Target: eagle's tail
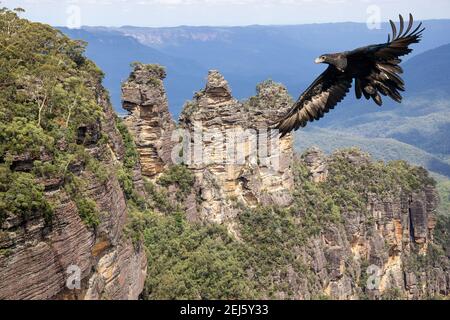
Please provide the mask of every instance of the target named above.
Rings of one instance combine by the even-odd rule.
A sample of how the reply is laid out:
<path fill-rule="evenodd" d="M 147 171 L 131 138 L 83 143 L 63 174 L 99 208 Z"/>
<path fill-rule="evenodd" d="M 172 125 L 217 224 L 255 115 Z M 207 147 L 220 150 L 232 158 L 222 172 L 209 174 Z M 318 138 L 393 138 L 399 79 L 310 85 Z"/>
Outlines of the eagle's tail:
<path fill-rule="evenodd" d="M 400 103 L 402 99 L 400 92 L 405 91 L 405 85 L 403 80 L 400 75 L 403 71 L 400 66 L 396 62 L 398 61 L 389 61 L 385 62 L 380 62 L 376 64 L 376 66 L 372 71 L 368 77 L 356 79 L 355 87 L 357 99 L 360 99 L 363 94 L 366 99 L 372 98 L 377 105 L 381 106 L 383 102 L 381 96 L 388 96 L 395 101 Z"/>

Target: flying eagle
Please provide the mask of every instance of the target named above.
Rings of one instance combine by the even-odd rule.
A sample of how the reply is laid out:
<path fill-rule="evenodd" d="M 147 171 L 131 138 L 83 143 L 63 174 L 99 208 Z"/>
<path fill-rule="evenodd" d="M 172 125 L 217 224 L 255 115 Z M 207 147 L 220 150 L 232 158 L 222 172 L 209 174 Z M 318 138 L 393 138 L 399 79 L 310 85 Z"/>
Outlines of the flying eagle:
<path fill-rule="evenodd" d="M 391 20 L 392 33 L 385 44 L 372 45 L 341 53 L 325 54 L 316 59 L 315 62 L 329 64 L 328 68 L 320 75 L 300 97 L 285 117 L 275 126 L 283 136 L 304 126 L 308 123 L 321 118 L 343 100 L 352 86 L 353 80 L 355 78 L 355 94 L 359 100 L 363 95 L 368 101 L 371 97 L 377 105 L 381 106 L 383 102 L 380 95 L 387 96 L 400 103 L 402 99 L 400 92 L 405 90 L 404 82 L 399 75 L 404 72 L 399 65 L 401 61 L 400 57 L 408 54 L 413 51 L 408 47 L 415 43 L 419 43 L 424 29 L 421 22 L 412 32 L 414 22 L 413 15 L 409 14 L 409 24 L 405 30 L 404 18 L 400 15 L 400 26 L 398 33 L 395 23 Z"/>

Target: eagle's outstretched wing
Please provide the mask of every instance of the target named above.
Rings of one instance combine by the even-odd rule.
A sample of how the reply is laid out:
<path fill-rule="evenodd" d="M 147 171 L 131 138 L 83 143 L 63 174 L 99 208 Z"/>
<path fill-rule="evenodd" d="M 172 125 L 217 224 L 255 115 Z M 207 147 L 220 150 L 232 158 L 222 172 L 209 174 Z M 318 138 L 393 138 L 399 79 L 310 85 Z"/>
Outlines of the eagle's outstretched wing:
<path fill-rule="evenodd" d="M 321 118 L 343 100 L 352 85 L 352 78 L 346 74 L 338 70 L 333 66 L 329 66 L 300 97 L 287 115 L 275 128 L 278 129 L 282 137 L 294 130 L 296 130 L 301 127 L 305 127 L 309 121 L 319 120 Z"/>
<path fill-rule="evenodd" d="M 360 64 L 359 68 L 362 72 L 356 77 L 355 86 L 355 92 L 358 100 L 364 95 L 366 99 L 372 98 L 378 105 L 382 106 L 382 100 L 380 94 L 388 96 L 397 102 L 402 102 L 402 97 L 400 92 L 405 90 L 404 83 L 400 76 L 403 72 L 402 68 L 398 65 L 403 61 L 399 58 L 412 52 L 410 45 L 415 43 L 419 43 L 424 29 L 421 22 L 414 30 L 412 30 L 414 22 L 412 14 L 409 14 L 409 23 L 406 30 L 403 17 L 399 15 L 400 23 L 400 27 L 398 31 L 394 22 L 390 21 L 392 29 L 392 41 L 390 34 L 387 42 L 383 44 L 368 46 L 351 51 L 347 55 L 348 63 Z"/>

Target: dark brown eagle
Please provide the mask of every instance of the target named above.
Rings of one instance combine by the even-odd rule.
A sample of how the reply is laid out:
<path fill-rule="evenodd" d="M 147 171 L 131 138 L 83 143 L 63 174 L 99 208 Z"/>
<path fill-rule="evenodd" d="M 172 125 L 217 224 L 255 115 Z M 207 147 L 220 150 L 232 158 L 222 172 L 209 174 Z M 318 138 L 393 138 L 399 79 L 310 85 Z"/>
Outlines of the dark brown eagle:
<path fill-rule="evenodd" d="M 400 103 L 402 99 L 400 92 L 405 90 L 404 82 L 399 75 L 404 72 L 399 65 L 401 61 L 400 57 L 408 54 L 413 51 L 408 47 L 415 43 L 419 43 L 424 29 L 421 22 L 413 31 L 414 17 L 409 14 L 409 24 L 405 30 L 404 18 L 400 15 L 400 27 L 398 31 L 394 22 L 390 21 L 392 29 L 392 41 L 390 34 L 386 43 L 368 46 L 345 52 L 332 54 L 325 54 L 316 59 L 315 63 L 325 63 L 330 65 L 310 86 L 300 97 L 285 117 L 275 126 L 283 136 L 304 126 L 308 123 L 321 118 L 343 100 L 352 86 L 353 80 L 355 78 L 355 92 L 358 99 L 364 96 L 367 100 L 372 98 L 377 105 L 381 106 L 383 102 L 380 95 L 387 96 Z"/>

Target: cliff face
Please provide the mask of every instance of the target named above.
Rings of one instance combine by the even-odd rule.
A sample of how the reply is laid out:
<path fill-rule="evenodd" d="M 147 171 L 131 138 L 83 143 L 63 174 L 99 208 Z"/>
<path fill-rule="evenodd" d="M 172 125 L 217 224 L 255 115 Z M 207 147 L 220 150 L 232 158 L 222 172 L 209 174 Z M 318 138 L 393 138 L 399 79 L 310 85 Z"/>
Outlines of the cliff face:
<path fill-rule="evenodd" d="M 80 163 L 72 168 L 75 174 L 91 182 L 79 191 L 94 202 L 100 214 L 98 226 L 93 230 L 82 221 L 79 210 L 74 202 L 62 186 L 62 181 L 50 179 L 41 182 L 45 185 L 45 197 L 55 205 L 52 222 L 50 226 L 41 214 L 37 213 L 25 221 L 19 216 L 8 216 L 2 226 L 0 233 L 0 247 L 2 251 L 0 258 L 0 299 L 137 299 L 143 288 L 146 274 L 147 263 L 144 248 L 136 248 L 124 234 L 124 229 L 127 219 L 127 207 L 123 191 L 114 172 L 102 183 L 92 174 L 83 170 L 84 164 Z M 102 86 L 98 85 L 91 89 L 96 91 L 98 102 L 104 113 L 104 120 L 101 125 L 90 129 L 90 137 L 97 137 L 104 133 L 109 139 L 109 144 L 105 146 L 98 146 L 92 141 L 85 140 L 87 150 L 97 159 L 101 159 L 101 165 L 114 171 L 115 163 L 123 159 L 124 149 L 122 138 L 115 127 L 114 114 Z M 71 290 L 66 287 L 72 271 L 71 266 L 80 271 L 81 290 Z M 22 170 L 30 169 L 18 162 L 16 167 Z"/>
<path fill-rule="evenodd" d="M 133 242 L 127 233 L 129 211 L 126 190 L 143 195 L 143 182 L 138 163 L 130 161 L 129 147 L 124 139 L 107 94 L 101 84 L 103 75 L 93 62 L 84 57 L 84 44 L 70 39 L 48 25 L 33 23 L 19 17 L 15 12 L 2 7 L 0 18 L 0 40 L 9 50 L 9 54 L 0 55 L 2 86 L 0 93 L 0 299 L 137 299 L 143 288 L 147 269 L 146 254 L 139 242 Z"/>
<path fill-rule="evenodd" d="M 182 160 L 195 175 L 200 184 L 201 202 L 199 212 L 203 219 L 221 223 L 236 217 L 229 199 L 238 199 L 248 206 L 276 204 L 284 207 L 291 202 L 290 190 L 293 184 L 293 178 L 291 168 L 293 156 L 292 135 L 280 140 L 272 139 L 271 132 L 267 130 L 273 122 L 290 104 L 290 98 L 285 88 L 270 81 L 259 86 L 257 95 L 246 102 L 242 103 L 233 98 L 227 82 L 218 71 L 209 71 L 206 88 L 196 94 L 193 101 L 188 102 L 180 117 L 180 129 L 184 144 Z"/>
<path fill-rule="evenodd" d="M 392 299 L 418 299 L 440 295 L 447 296 L 450 291 L 449 262 L 445 255 L 434 255 L 432 250 L 441 250 L 433 243 L 433 235 L 436 224 L 436 211 L 438 203 L 438 196 L 434 185 L 424 183 L 413 191 L 401 190 L 386 192 L 365 191 L 364 196 L 367 200 L 366 207 L 362 211 L 345 209 L 342 223 L 327 226 L 321 236 L 313 237 L 303 253 L 306 263 L 312 265 L 316 276 L 315 285 L 322 289 L 325 295 L 335 299 L 357 299 L 362 297 L 371 298 L 382 297 Z M 328 168 L 335 163 L 337 158 L 347 164 L 349 169 L 356 170 L 371 164 L 370 158 L 366 155 L 356 151 L 347 152 L 327 158 L 319 149 L 312 149 L 302 156 L 301 162 L 308 168 L 310 179 L 316 184 L 326 183 L 329 178 Z M 304 293 L 309 290 L 299 290 Z"/>

